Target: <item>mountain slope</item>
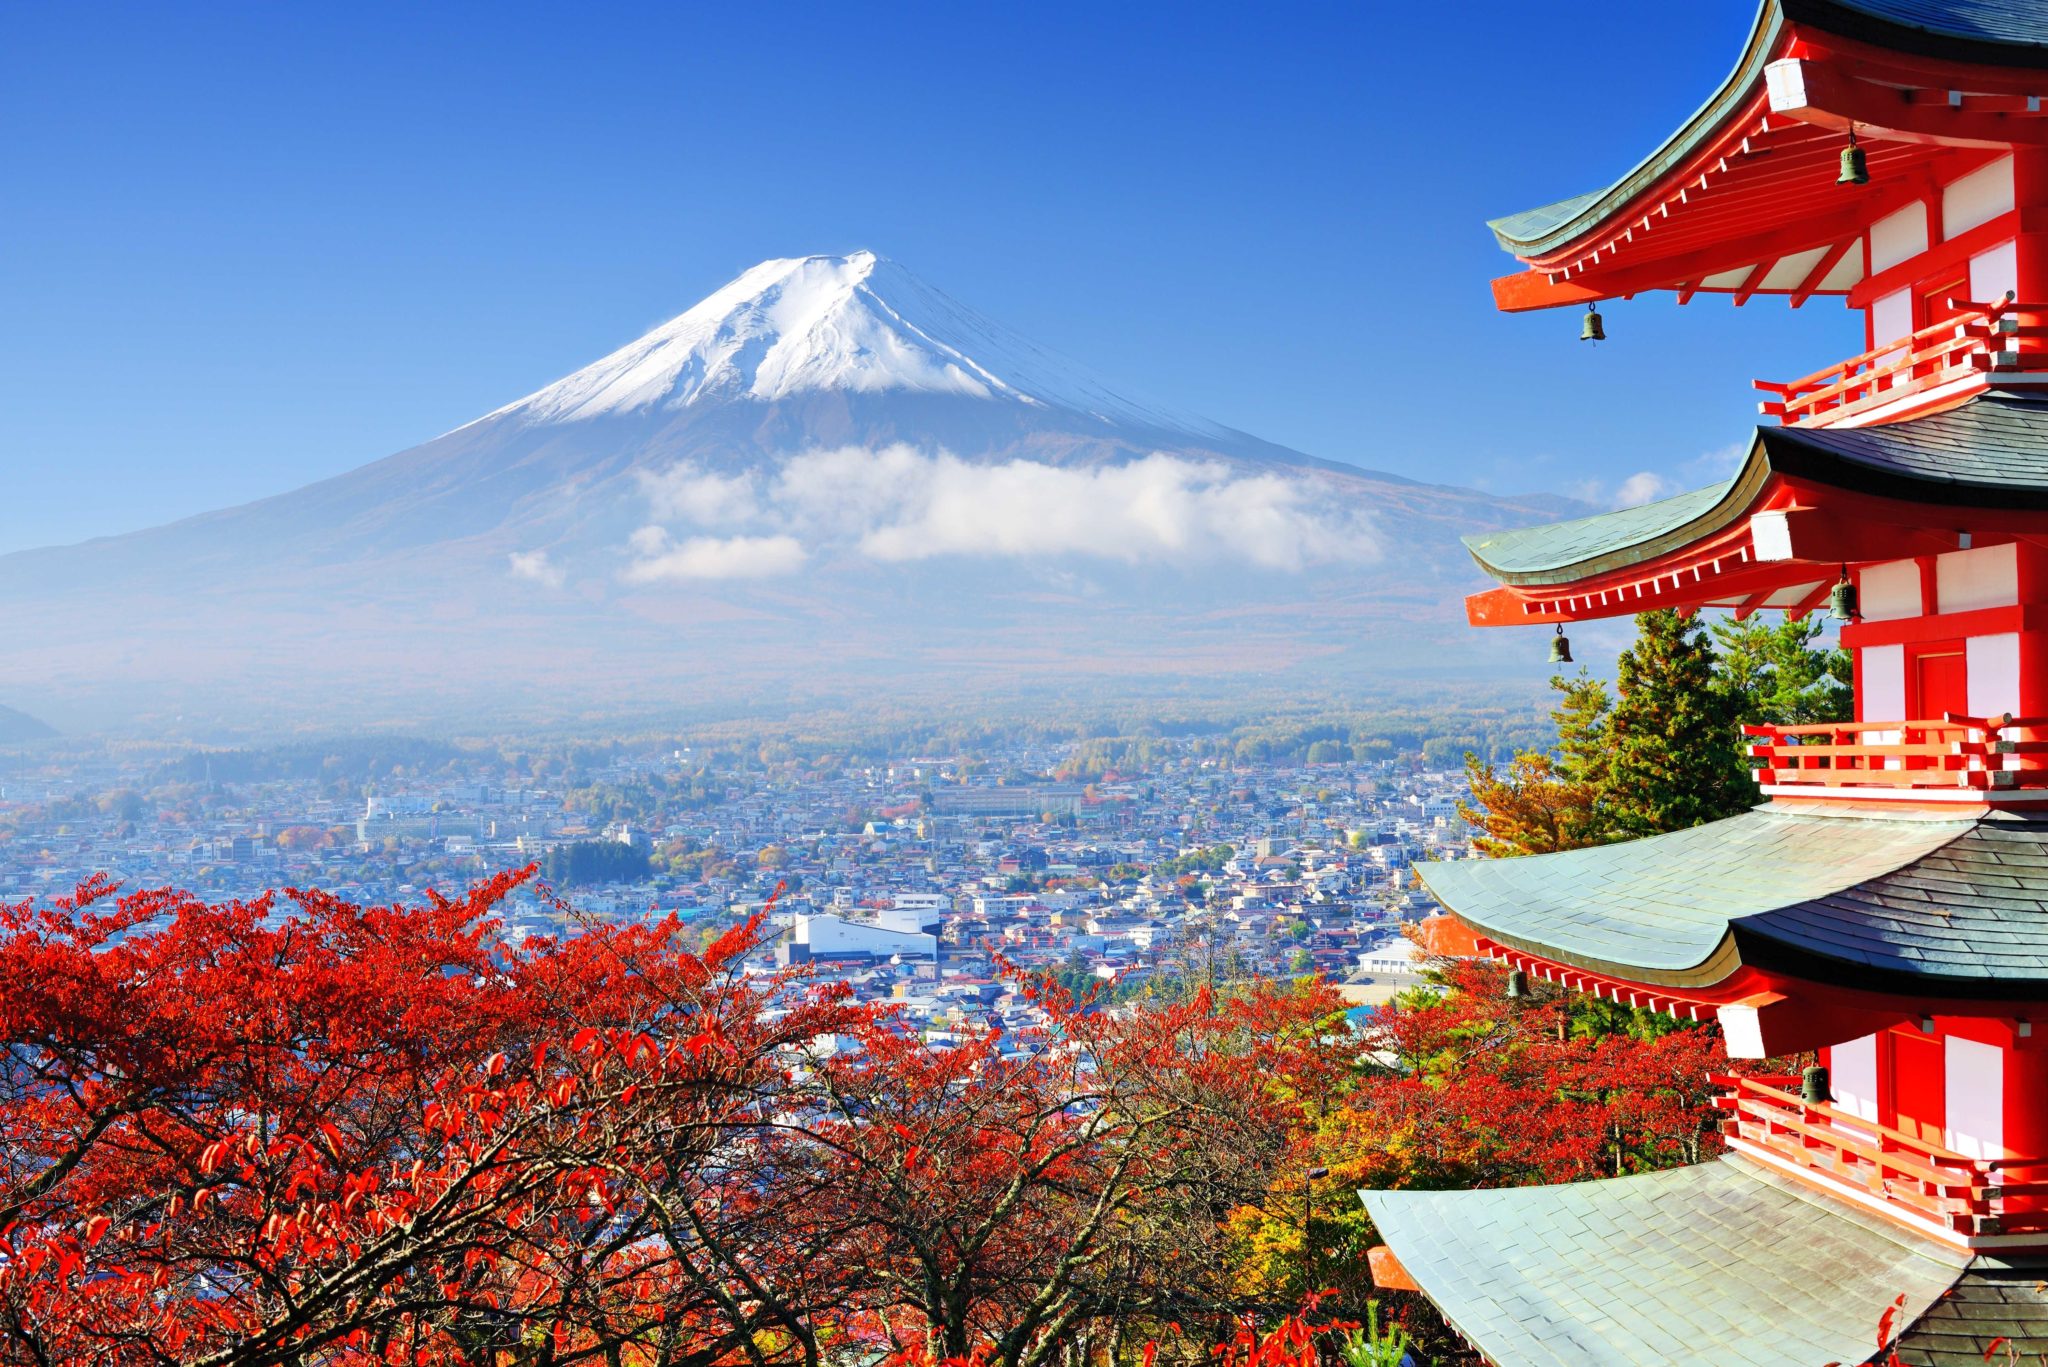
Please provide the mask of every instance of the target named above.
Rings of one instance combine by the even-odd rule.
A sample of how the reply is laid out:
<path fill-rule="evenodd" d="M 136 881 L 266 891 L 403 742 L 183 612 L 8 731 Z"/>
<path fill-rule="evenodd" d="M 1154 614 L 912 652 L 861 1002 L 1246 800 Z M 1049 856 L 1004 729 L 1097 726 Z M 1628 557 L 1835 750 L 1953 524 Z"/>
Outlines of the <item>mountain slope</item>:
<path fill-rule="evenodd" d="M 606 698 L 744 693 L 820 666 L 865 678 L 939 673 L 959 681 L 1087 673 L 1215 673 L 1316 659 L 1363 667 L 1373 632 L 1423 622 L 1461 650 L 1454 600 L 1476 580 L 1457 534 L 1558 516 L 1561 499 L 1502 499 L 1321 460 L 1119 392 L 868 253 L 764 262 L 668 323 L 572 375 L 420 446 L 284 495 L 124 536 L 0 558 L 0 605 L 32 646 L 0 666 L 0 682 L 49 715 L 51 700 L 92 714 L 262 705 L 285 714 L 385 707 L 551 707 L 601 674 Z"/>
<path fill-rule="evenodd" d="M 13 744 L 48 738 L 57 734 L 52 728 L 34 717 L 4 705 L 0 705 L 0 744 Z"/>

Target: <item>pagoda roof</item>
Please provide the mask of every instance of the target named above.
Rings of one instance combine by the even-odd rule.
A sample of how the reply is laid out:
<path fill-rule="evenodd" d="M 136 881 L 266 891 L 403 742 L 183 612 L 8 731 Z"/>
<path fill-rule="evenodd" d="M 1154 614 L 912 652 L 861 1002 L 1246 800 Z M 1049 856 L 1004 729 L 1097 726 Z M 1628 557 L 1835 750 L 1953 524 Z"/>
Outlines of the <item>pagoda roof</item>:
<path fill-rule="evenodd" d="M 1929 1324 L 1944 1295 L 1973 1280 L 1967 1257 L 1736 1156 L 1661 1172 L 1563 1185 L 1467 1191 L 1361 1191 L 1373 1222 L 1408 1274 L 1464 1338 L 1500 1367 L 1627 1367 L 1652 1362 L 1678 1367 L 1809 1367 L 1825 1361 L 1865 1362 L 1881 1315 L 1902 1294 L 1904 1318 Z M 1955 1347 L 1981 1327 L 1996 1299 L 1973 1295 L 1918 1346 Z"/>
<path fill-rule="evenodd" d="M 1745 967 L 1915 998 L 2029 998 L 2048 992 L 2048 820 L 1999 811 L 1958 818 L 1862 811 L 1826 813 L 1764 806 L 1720 822 L 1616 844 L 1534 856 L 1418 864 L 1416 874 L 1446 908 L 1494 945 L 1631 983 L 1678 989 L 1713 987 Z"/>
<path fill-rule="evenodd" d="M 1940 58 L 2015 66 L 2048 66 L 2048 12 L 2035 0 L 1764 0 L 1741 58 L 1719 88 L 1664 144 L 1610 186 L 1488 222 L 1504 249 L 1523 257 L 1539 255 L 1567 243 L 1660 176 L 1684 162 L 1747 99 L 1775 51 L 1777 38 L 1788 20 L 1893 49 L 1907 48 Z"/>
<path fill-rule="evenodd" d="M 1741 469 L 1722 483 L 1633 508 L 1555 523 L 1467 536 L 1464 543 L 1482 568 L 1504 583 L 1520 586 L 1560 585 L 1650 561 L 1733 527 L 1753 510 L 1774 476 L 1795 478 L 1863 494 L 1915 502 L 2019 510 L 2048 510 L 2048 402 L 2019 392 L 1990 391 L 1946 410 L 1890 423 L 1860 427 L 1759 427 Z"/>
<path fill-rule="evenodd" d="M 1979 1367 L 1999 1359 L 2008 1345 L 2021 1363 L 2048 1354 L 2048 1271 L 2035 1264 L 2003 1264 L 1986 1258 L 1968 1268 L 1949 1294 L 1938 1301 L 1900 1335 L 1895 1346 L 1904 1367 Z"/>
<path fill-rule="evenodd" d="M 1780 0 L 1764 0 L 1748 41 L 1735 67 L 1710 97 L 1670 138 L 1617 180 L 1605 187 L 1487 222 L 1503 249 L 1522 258 L 1538 257 L 1570 244 L 1687 160 L 1727 122 L 1744 110 L 1763 75 L 1763 67 L 1776 56 L 1784 21 Z"/>
<path fill-rule="evenodd" d="M 1943 58 L 2015 65 L 2048 65 L 2048 17 L 2038 0 L 1780 0 L 1790 19 L 1881 46 L 1913 49 Z"/>
<path fill-rule="evenodd" d="M 2031 119 L 2001 118 L 1987 93 L 1940 112 L 1916 107 L 1918 96 L 1957 87 L 1956 66 L 2020 73 L 2048 66 L 2048 12 L 2034 0 L 1765 0 L 1733 69 L 1702 105 L 1656 148 L 1609 186 L 1489 221 L 1501 247 L 1533 267 L 1532 277 L 1496 281 L 1496 299 L 1505 309 L 1546 308 L 1664 288 L 1731 292 L 1740 302 L 1757 293 L 1789 295 L 1797 305 L 1815 294 L 1845 294 L 1864 277 L 1860 254 L 1846 249 L 1870 221 L 1914 201 L 1913 183 L 1948 152 L 1962 148 L 1987 161 L 2002 146 L 2041 139 Z M 1813 71 L 1841 69 L 1852 76 L 1853 113 L 1788 101 L 1780 109 L 1767 94 L 1766 68 L 1795 52 L 1816 52 Z M 1830 169 L 1848 123 L 1864 129 L 1872 192 L 1852 205 L 1834 194 Z M 1872 53 L 1892 64 L 1880 73 L 1856 65 Z M 2012 75 L 1964 89 L 2004 92 Z M 1967 159 L 1947 163 L 1956 171 L 1969 169 Z M 1855 53 L 1824 55 L 1847 44 Z M 1898 113 L 1892 99 L 1916 110 Z"/>

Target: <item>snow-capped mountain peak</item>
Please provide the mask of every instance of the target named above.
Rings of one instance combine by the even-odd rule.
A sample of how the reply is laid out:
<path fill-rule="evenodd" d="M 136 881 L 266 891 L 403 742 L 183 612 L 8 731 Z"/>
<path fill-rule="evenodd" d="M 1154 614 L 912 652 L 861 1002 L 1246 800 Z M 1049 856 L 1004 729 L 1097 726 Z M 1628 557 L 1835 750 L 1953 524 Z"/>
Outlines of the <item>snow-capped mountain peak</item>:
<path fill-rule="evenodd" d="M 755 266 L 674 319 L 581 370 L 487 416 L 553 424 L 642 411 L 677 410 L 713 401 L 775 401 L 810 391 L 918 392 L 1069 409 L 1114 422 L 1204 431 L 1215 425 L 1119 395 L 1074 366 L 933 289 L 897 264 L 866 250 L 847 255 L 776 259 Z"/>

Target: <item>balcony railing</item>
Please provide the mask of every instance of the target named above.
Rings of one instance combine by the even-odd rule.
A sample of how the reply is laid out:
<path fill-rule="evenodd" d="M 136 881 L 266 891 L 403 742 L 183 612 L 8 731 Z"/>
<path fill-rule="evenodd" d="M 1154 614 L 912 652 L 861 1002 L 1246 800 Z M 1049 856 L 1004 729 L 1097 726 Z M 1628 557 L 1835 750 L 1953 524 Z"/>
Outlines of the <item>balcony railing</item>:
<path fill-rule="evenodd" d="M 1753 387 L 1778 397 L 1759 403 L 1759 411 L 1788 425 L 1816 426 L 1831 424 L 1961 380 L 2048 370 L 2048 327 L 2038 321 L 2048 317 L 2048 304 L 2017 303 L 2009 292 L 2005 298 L 1989 304 L 1949 299 L 1952 316 L 1790 383 L 1754 380 Z"/>
<path fill-rule="evenodd" d="M 1766 787 L 1933 789 L 1973 789 L 1988 792 L 2048 788 L 2048 741 L 2010 738 L 2011 733 L 2048 727 L 2048 718 L 1976 718 L 1948 712 L 1939 720 L 1871 721 L 1790 726 L 1744 725 L 1748 756 L 1755 765 L 1757 782 Z"/>
<path fill-rule="evenodd" d="M 1731 1090 L 1714 1101 L 1724 1113 L 1722 1132 L 1765 1153 L 1964 1236 L 2048 1234 L 2048 1165 L 2048 1158 L 1974 1158 L 1925 1139 L 1856 1116 L 1833 1105 L 1806 1102 L 1796 1093 L 1774 1084 L 1791 1080 L 1723 1077 L 1715 1080 Z"/>

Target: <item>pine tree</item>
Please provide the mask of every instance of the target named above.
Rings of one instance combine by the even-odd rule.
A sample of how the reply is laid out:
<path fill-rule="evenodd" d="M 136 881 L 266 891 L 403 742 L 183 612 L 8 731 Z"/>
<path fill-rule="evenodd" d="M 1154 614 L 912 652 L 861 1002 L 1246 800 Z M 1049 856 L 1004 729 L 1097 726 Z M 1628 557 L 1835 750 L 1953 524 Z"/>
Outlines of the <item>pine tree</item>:
<path fill-rule="evenodd" d="M 1555 752 L 1523 751 L 1503 771 L 1468 754 L 1467 769 L 1473 801 L 1460 812 L 1475 829 L 1478 849 L 1493 857 L 1552 852 L 1693 826 L 1742 812 L 1759 799 L 1739 746 L 1738 723 L 1767 721 L 1782 724 L 1845 720 L 1853 708 L 1848 658 L 1842 650 L 1818 646 L 1820 622 L 1720 622 L 1709 633 L 1697 622 L 1663 610 L 1637 616 L 1638 639 L 1617 661 L 1618 702 L 1602 680 L 1586 672 L 1550 680 L 1560 699 L 1550 713 L 1558 735 Z"/>
<path fill-rule="evenodd" d="M 1473 802 L 1460 804 L 1460 815 L 1479 832 L 1474 843 L 1485 855 L 1500 857 L 1574 849 L 1615 838 L 1604 807 L 1607 760 L 1605 729 L 1611 700 L 1604 682 L 1583 671 L 1575 677 L 1553 676 L 1550 686 L 1563 696 L 1550 713 L 1559 736 L 1557 754 L 1529 750 L 1517 754 L 1504 774 L 1468 751 L 1465 763 Z"/>
<path fill-rule="evenodd" d="M 1613 701 L 1605 682 L 1583 669 L 1575 677 L 1553 676 L 1549 686 L 1563 696 L 1561 702 L 1550 712 L 1558 733 L 1558 772 L 1563 778 L 1605 789 L 1611 757 L 1607 732 Z"/>
<path fill-rule="evenodd" d="M 1617 699 L 1604 729 L 1610 758 L 1603 788 L 1608 815 L 1619 834 L 1637 836 L 1694 826 L 1741 812 L 1757 802 L 1757 793 L 1739 753 L 1736 723 L 1740 702 L 1717 675 L 1712 639 L 1699 623 L 1668 609 L 1638 614 L 1638 639 L 1617 660 Z"/>
<path fill-rule="evenodd" d="M 1820 619 L 1810 616 L 1799 622 L 1766 623 L 1762 618 L 1717 622 L 1713 627 L 1722 687 L 1731 697 L 1737 722 L 1791 725 L 1849 720 L 1853 715 L 1852 665 L 1846 650 L 1815 645 L 1823 627 Z"/>

